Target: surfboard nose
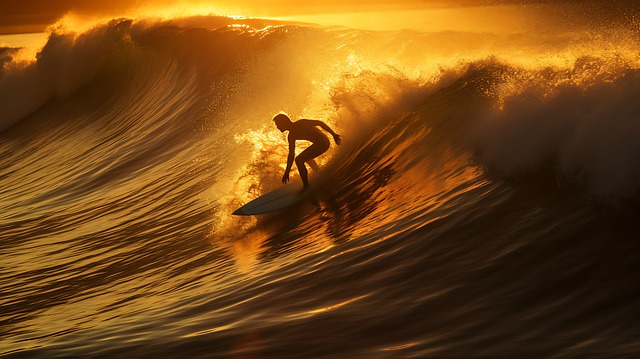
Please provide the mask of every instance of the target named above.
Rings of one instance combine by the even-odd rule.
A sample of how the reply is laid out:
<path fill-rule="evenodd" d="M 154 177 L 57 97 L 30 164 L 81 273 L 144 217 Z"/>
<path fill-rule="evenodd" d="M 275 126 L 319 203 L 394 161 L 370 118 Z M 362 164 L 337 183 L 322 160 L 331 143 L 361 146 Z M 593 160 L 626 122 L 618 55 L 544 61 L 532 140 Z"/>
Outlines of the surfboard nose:
<path fill-rule="evenodd" d="M 305 200 L 309 197 L 311 190 L 300 193 L 300 187 L 296 184 L 289 184 L 272 191 L 257 198 L 242 206 L 231 214 L 236 215 L 259 215 L 274 212 L 292 206 Z"/>
<path fill-rule="evenodd" d="M 243 216 L 250 215 L 244 211 L 242 207 L 238 209 L 231 214 L 234 215 L 245 215 Z"/>

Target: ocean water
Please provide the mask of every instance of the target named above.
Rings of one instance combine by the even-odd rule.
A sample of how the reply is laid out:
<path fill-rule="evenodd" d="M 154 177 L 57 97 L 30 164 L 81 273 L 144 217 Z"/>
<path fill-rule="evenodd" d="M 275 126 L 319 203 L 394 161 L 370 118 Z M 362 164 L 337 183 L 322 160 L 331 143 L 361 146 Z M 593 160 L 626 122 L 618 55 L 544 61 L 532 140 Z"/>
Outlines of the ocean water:
<path fill-rule="evenodd" d="M 640 230 L 638 206 L 640 183 L 640 54 L 636 34 L 624 27 L 536 34 L 478 34 L 459 32 L 372 31 L 255 19 L 193 17 L 164 21 L 116 19 L 81 33 L 56 29 L 33 61 L 18 60 L 18 49 L 0 48 L 0 345 L 0 356 L 12 358 L 125 358 L 150 357 L 227 358 L 630 358 L 640 356 Z M 278 187 L 286 161 L 286 137 L 274 127 L 271 117 L 282 110 L 292 117 L 322 119 L 344 137 L 319 159 L 321 173 L 310 175 L 316 199 L 274 214 L 242 218 L 229 214 L 249 200 Z M 292 183 L 301 183 L 293 169 Z"/>

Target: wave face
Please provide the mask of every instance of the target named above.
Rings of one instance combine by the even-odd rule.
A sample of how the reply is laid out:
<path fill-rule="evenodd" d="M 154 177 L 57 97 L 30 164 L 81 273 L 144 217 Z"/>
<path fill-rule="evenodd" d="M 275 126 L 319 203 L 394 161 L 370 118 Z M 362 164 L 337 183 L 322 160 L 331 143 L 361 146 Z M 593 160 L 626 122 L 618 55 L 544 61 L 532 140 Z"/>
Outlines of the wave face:
<path fill-rule="evenodd" d="M 0 352 L 7 357 L 303 357 L 622 357 L 638 355 L 638 279 L 640 256 L 637 217 L 640 182 L 640 84 L 636 45 L 619 28 L 600 34 L 572 33 L 529 36 L 452 33 L 376 32 L 259 20 L 195 17 L 163 21 L 117 19 L 80 34 L 55 31 L 33 62 L 18 61 L 15 49 L 0 49 L 0 204 L 0 292 Z M 256 217 L 236 217 L 229 214 L 248 200 L 278 187 L 287 156 L 286 139 L 272 124 L 271 117 L 282 110 L 297 118 L 319 118 L 341 133 L 345 141 L 318 159 L 322 169 L 311 177 L 316 200 L 280 212 Z"/>

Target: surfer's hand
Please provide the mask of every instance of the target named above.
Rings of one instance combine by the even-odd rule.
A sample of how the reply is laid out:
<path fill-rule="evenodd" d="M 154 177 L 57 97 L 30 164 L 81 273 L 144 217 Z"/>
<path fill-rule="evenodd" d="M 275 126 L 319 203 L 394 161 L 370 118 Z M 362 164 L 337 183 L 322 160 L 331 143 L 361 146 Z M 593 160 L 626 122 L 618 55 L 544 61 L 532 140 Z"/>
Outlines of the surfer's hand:
<path fill-rule="evenodd" d="M 338 134 L 334 134 L 333 137 L 336 144 L 340 145 L 341 143 L 341 136 Z"/>
<path fill-rule="evenodd" d="M 282 183 L 285 184 L 289 181 L 289 173 L 290 172 L 286 171 L 283 176 L 282 179 Z"/>

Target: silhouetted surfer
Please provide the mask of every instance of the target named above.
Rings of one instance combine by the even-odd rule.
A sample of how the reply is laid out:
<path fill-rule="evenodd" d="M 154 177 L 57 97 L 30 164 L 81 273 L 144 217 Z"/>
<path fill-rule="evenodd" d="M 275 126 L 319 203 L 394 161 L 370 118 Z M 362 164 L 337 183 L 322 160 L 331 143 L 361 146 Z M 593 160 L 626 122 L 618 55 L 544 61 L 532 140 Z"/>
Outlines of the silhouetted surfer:
<path fill-rule="evenodd" d="M 278 129 L 282 132 L 289 131 L 288 137 L 289 147 L 289 151 L 286 170 L 282 178 L 283 183 L 289 182 L 289 175 L 294 159 L 303 182 L 303 191 L 308 188 L 308 173 L 304 163 L 308 163 L 316 172 L 319 168 L 313 159 L 327 151 L 330 145 L 330 140 L 318 127 L 323 129 L 332 135 L 336 144 L 340 145 L 341 141 L 341 137 L 332 130 L 328 125 L 321 121 L 317 120 L 301 119 L 293 123 L 286 114 L 278 114 L 273 119 Z M 305 140 L 313 143 L 295 158 L 295 140 Z"/>

